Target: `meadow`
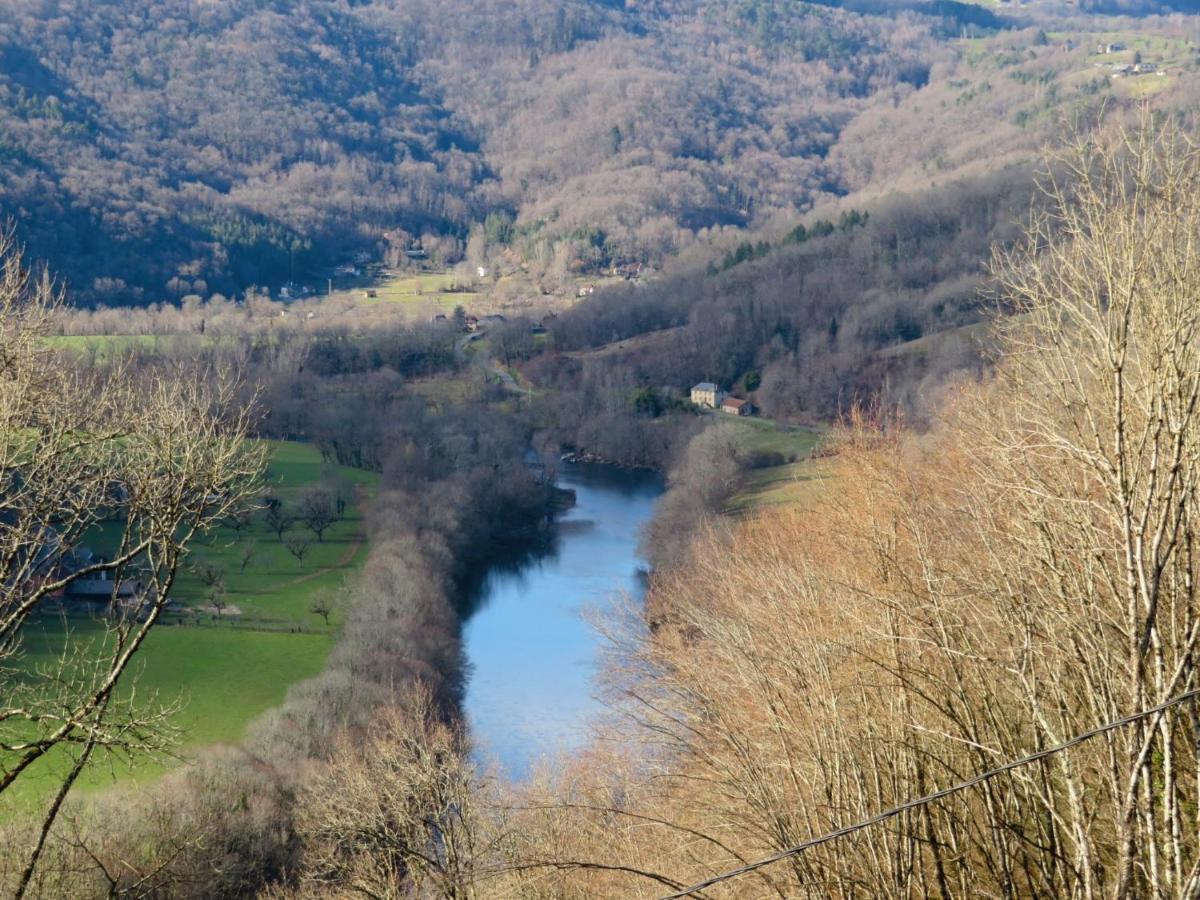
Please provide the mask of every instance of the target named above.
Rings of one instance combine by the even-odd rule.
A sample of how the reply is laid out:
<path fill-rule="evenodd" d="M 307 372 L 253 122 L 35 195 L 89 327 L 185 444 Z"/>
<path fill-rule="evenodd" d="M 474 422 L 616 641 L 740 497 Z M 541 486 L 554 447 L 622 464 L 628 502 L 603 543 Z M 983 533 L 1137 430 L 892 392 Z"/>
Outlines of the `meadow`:
<path fill-rule="evenodd" d="M 140 650 L 124 690 L 135 690 L 144 703 L 176 706 L 170 722 L 180 733 L 177 758 L 210 744 L 237 741 L 251 720 L 282 702 L 288 686 L 322 671 L 342 619 L 336 603 L 344 579 L 361 565 L 367 554 L 363 507 L 376 486 L 375 473 L 325 463 L 311 445 L 272 441 L 265 493 L 280 499 L 286 509 L 295 506 L 306 487 L 338 481 L 350 496 L 343 518 L 329 528 L 321 542 L 299 522 L 292 525 L 279 540 L 258 511 L 240 530 L 226 524 L 197 540 L 173 590 L 171 608 Z M 44 615 L 26 635 L 23 665 L 29 671 L 56 665 L 68 633 L 74 642 L 103 642 L 103 625 L 85 613 L 73 612 Z M 92 767 L 78 785 L 83 791 L 156 777 L 179 760 L 142 758 Z M 0 811 L 43 800 L 67 761 L 65 752 L 41 761 L 30 778 L 22 780 Z M 227 606 L 218 614 L 210 605 L 210 588 L 196 571 L 202 562 L 221 572 Z M 329 624 L 311 610 L 314 598 L 322 592 L 333 601 Z M 285 540 L 302 536 L 310 545 L 301 563 L 286 549 Z M 96 532 L 90 548 L 103 553 L 107 528 Z M 254 556 L 242 570 L 243 551 L 252 546 Z"/>
<path fill-rule="evenodd" d="M 747 474 L 743 488 L 728 501 L 727 510 L 730 514 L 741 515 L 768 506 L 800 502 L 814 484 L 822 480 L 819 461 L 809 458 L 823 436 L 820 430 L 808 427 L 783 425 L 767 419 L 757 418 L 736 418 L 721 414 L 721 420 L 729 419 L 742 428 L 741 448 L 748 453 L 779 454 L 781 462 L 777 465 L 751 469 Z"/>
<path fill-rule="evenodd" d="M 473 311 L 480 300 L 480 294 L 473 289 L 460 288 L 460 277 L 448 272 L 438 272 L 407 275 L 385 274 L 377 278 L 367 276 L 336 282 L 331 298 L 365 300 L 384 305 L 399 305 L 408 316 L 430 318 L 438 314 L 450 315 L 456 306 L 460 305 Z"/>

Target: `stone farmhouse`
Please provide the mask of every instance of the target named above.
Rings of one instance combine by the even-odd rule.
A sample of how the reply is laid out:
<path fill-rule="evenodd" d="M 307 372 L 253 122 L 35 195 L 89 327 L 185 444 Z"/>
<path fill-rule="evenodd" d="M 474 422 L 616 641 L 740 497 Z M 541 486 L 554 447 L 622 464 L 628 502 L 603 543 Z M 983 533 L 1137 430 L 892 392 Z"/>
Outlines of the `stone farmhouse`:
<path fill-rule="evenodd" d="M 727 414 L 739 416 L 751 416 L 754 411 L 753 405 L 749 400 L 728 395 L 715 384 L 710 382 L 700 382 L 692 387 L 690 393 L 690 400 L 694 405 L 704 408 L 718 410 Z"/>
<path fill-rule="evenodd" d="M 714 384 L 710 382 L 701 382 L 691 387 L 690 398 L 693 404 L 707 408 L 716 409 L 724 398 L 723 392 Z"/>

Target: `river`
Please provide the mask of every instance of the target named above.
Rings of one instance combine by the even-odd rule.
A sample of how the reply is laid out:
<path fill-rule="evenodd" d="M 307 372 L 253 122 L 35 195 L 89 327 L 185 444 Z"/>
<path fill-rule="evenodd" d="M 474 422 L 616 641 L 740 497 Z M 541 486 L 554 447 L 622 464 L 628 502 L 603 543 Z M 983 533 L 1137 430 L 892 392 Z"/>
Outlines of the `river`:
<path fill-rule="evenodd" d="M 495 760 L 508 775 L 521 778 L 540 757 L 575 749 L 588 738 L 588 726 L 600 709 L 594 688 L 602 641 L 585 617 L 586 610 L 604 611 L 624 596 L 643 598 L 645 564 L 636 551 L 640 533 L 663 489 L 661 479 L 653 474 L 594 464 L 562 464 L 557 484 L 576 493 L 576 505 L 559 519 L 555 543 L 545 554 L 516 566 L 494 566 L 485 576 L 477 609 L 464 627 L 465 648 L 471 667 L 464 708 L 480 758 Z"/>

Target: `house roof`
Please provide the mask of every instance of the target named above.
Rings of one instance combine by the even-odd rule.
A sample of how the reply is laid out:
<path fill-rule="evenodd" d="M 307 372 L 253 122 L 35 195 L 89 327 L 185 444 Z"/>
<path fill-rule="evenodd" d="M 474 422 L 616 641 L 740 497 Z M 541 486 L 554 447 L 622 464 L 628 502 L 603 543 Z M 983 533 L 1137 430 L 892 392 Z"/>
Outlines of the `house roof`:
<path fill-rule="evenodd" d="M 722 402 L 722 406 L 727 406 L 733 408 L 739 409 L 749 403 L 749 401 L 745 399 L 733 397 L 726 397 Z"/>
<path fill-rule="evenodd" d="M 116 587 L 116 596 L 121 597 L 133 596 L 140 590 L 139 582 L 128 580 L 122 580 L 118 586 L 114 580 L 106 578 L 89 578 L 74 580 L 66 587 L 67 596 L 109 597 L 114 593 L 114 587 Z"/>
<path fill-rule="evenodd" d="M 715 384 L 708 382 L 702 382 L 693 386 L 692 391 L 716 391 L 717 389 Z"/>

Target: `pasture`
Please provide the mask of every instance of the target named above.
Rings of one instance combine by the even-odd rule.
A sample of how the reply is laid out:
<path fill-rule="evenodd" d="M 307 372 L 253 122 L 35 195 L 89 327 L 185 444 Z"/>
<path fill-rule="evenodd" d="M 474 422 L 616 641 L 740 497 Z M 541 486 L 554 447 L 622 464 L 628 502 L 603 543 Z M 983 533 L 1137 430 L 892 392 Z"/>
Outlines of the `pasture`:
<path fill-rule="evenodd" d="M 172 606 L 138 654 L 124 688 L 149 704 L 177 706 L 170 723 L 181 732 L 179 756 L 213 743 L 238 741 L 250 721 L 280 703 L 290 685 L 320 672 L 342 621 L 337 603 L 344 580 L 360 566 L 367 552 L 362 508 L 376 487 L 375 473 L 324 464 L 315 448 L 305 444 L 271 441 L 271 459 L 266 476 L 266 495 L 278 497 L 286 510 L 294 509 L 305 489 L 318 484 L 337 485 L 348 497 L 343 518 L 328 528 L 321 542 L 298 521 L 288 527 L 280 540 L 261 510 L 238 528 L 225 524 L 194 543 L 171 596 Z M 55 665 L 67 641 L 94 644 L 105 639 L 102 624 L 83 612 L 45 613 L 25 635 L 23 668 L 30 672 Z M 85 790 L 111 785 L 116 780 L 153 778 L 175 763 L 171 759 L 140 759 L 94 767 L 78 785 Z M 55 773 L 68 763 L 65 751 L 38 762 L 33 777 L 22 780 L 0 806 L 0 812 L 44 799 Z M 212 589 L 197 572 L 202 563 L 220 574 L 226 608 L 218 612 L 211 607 Z M 335 600 L 329 624 L 309 609 L 319 591 Z M 309 545 L 301 562 L 284 545 L 290 538 L 306 539 Z M 102 553 L 111 527 L 96 530 L 91 549 Z M 244 569 L 241 564 L 248 547 L 254 552 Z"/>
<path fill-rule="evenodd" d="M 777 464 L 751 469 L 741 490 L 731 498 L 726 508 L 730 513 L 742 515 L 767 506 L 799 502 L 813 486 L 823 480 L 819 463 L 809 457 L 822 439 L 822 432 L 814 428 L 784 425 L 762 418 L 738 418 L 718 413 L 713 415 L 715 420 L 733 422 L 742 429 L 740 439 L 742 450 L 750 454 L 777 455 Z"/>
<path fill-rule="evenodd" d="M 473 310 L 480 300 L 480 294 L 464 285 L 460 287 L 458 275 L 446 272 L 407 275 L 386 274 L 376 278 L 362 277 L 340 285 L 336 282 L 331 297 L 335 299 L 350 299 L 384 305 L 400 306 L 407 315 L 420 318 L 431 318 L 438 314 L 450 315 L 457 305 Z M 374 297 L 367 296 L 369 291 L 374 292 Z"/>

